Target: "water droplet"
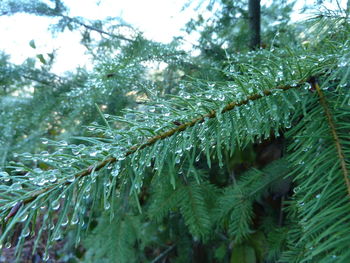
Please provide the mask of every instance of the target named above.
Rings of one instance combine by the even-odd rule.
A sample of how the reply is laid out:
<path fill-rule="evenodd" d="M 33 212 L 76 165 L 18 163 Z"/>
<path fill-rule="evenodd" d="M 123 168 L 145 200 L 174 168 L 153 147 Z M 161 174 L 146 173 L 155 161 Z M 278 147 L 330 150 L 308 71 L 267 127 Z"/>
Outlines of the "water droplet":
<path fill-rule="evenodd" d="M 28 214 L 24 214 L 26 215 L 23 215 L 21 219 L 20 218 L 19 222 L 23 222 L 27 220 L 28 216 Z"/>
<path fill-rule="evenodd" d="M 62 237 L 60 233 L 58 233 L 54 236 L 54 240 L 56 240 L 56 241 L 61 239 Z"/>
<path fill-rule="evenodd" d="M 343 61 L 338 64 L 339 67 L 343 67 L 347 66 L 348 62 L 347 61 Z"/>
<path fill-rule="evenodd" d="M 52 209 L 55 211 L 59 209 L 60 207 L 60 203 L 56 200 L 54 201 L 53 201 L 52 205 Z"/>
<path fill-rule="evenodd" d="M 72 220 L 71 218 L 71 223 L 72 225 L 76 225 L 77 224 L 79 220 L 78 216 L 74 215 L 76 216 L 73 216 Z"/>
<path fill-rule="evenodd" d="M 71 183 L 75 181 L 75 177 L 73 174 L 72 176 L 70 176 L 66 179 L 68 180 L 66 181 Z"/>
<path fill-rule="evenodd" d="M 93 157 L 97 156 L 98 152 L 99 151 L 92 151 L 94 152 L 90 152 L 89 154 L 92 158 Z"/>
<path fill-rule="evenodd" d="M 199 162 L 200 158 L 200 155 L 199 155 L 195 158 L 195 162 Z"/>
<path fill-rule="evenodd" d="M 218 97 L 219 101 L 224 101 L 225 99 L 225 98 L 224 94 L 219 94 Z"/>
<path fill-rule="evenodd" d="M 57 181 L 57 177 L 53 174 L 52 174 L 50 179 L 48 180 L 52 183 L 53 183 Z"/>
<path fill-rule="evenodd" d="M 120 171 L 120 165 L 118 162 L 115 166 L 114 170 L 112 171 L 111 175 L 114 177 L 118 176 Z"/>
<path fill-rule="evenodd" d="M 186 150 L 188 151 L 194 146 L 190 144 L 186 146 L 185 149 Z"/>
<path fill-rule="evenodd" d="M 31 159 L 32 158 L 32 154 L 31 154 L 27 152 L 26 152 L 21 155 L 25 158 Z"/>
<path fill-rule="evenodd" d="M 30 230 L 28 229 L 24 230 L 22 233 L 22 237 L 26 238 L 27 237 L 29 236 L 30 232 Z"/>
<path fill-rule="evenodd" d="M 80 149 L 76 147 L 72 148 L 72 151 L 73 155 L 78 155 L 80 153 Z"/>
<path fill-rule="evenodd" d="M 61 226 L 63 227 L 67 225 L 69 221 L 68 218 L 66 218 L 62 221 Z"/>
<path fill-rule="evenodd" d="M 107 210 L 110 208 L 110 204 L 107 200 L 104 205 L 104 209 Z"/>
<path fill-rule="evenodd" d="M 65 146 L 69 145 L 68 144 L 66 141 L 62 140 L 60 142 L 59 140 L 59 145 L 64 147 Z"/>
<path fill-rule="evenodd" d="M 180 148 L 176 150 L 177 155 L 178 154 L 181 154 L 183 150 Z"/>
<path fill-rule="evenodd" d="M 46 253 L 43 258 L 44 261 L 48 261 L 50 257 L 48 253 Z"/>
<path fill-rule="evenodd" d="M 9 174 L 5 171 L 0 171 L 0 175 L 1 179 L 7 181 L 7 178 L 9 181 Z"/>
<path fill-rule="evenodd" d="M 49 140 L 45 138 L 42 138 L 42 144 L 48 144 Z"/>
<path fill-rule="evenodd" d="M 7 249 L 11 248 L 11 244 L 12 243 L 8 242 L 6 243 L 5 244 L 5 248 Z"/>

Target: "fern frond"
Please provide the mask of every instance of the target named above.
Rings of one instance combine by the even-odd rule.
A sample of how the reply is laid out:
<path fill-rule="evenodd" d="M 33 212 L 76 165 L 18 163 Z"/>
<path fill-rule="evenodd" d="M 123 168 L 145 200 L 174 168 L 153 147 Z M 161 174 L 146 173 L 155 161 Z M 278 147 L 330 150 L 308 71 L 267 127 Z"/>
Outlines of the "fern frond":
<path fill-rule="evenodd" d="M 204 194 L 203 189 L 205 186 L 205 184 L 201 185 L 194 183 L 189 182 L 188 185 L 184 185 L 180 188 L 182 199 L 180 203 L 180 211 L 184 218 L 186 224 L 189 228 L 190 233 L 195 237 L 202 238 L 207 236 L 211 228 L 211 220 L 208 208 L 206 203 Z"/>
<path fill-rule="evenodd" d="M 127 262 L 136 262 L 135 244 L 140 224 L 139 219 L 134 216 L 126 215 L 113 221 L 113 224 L 110 224 L 108 216 L 104 214 L 100 219 L 97 226 L 88 237 L 84 241 L 85 245 L 90 248 L 86 252 L 84 258 L 84 262 L 116 262 L 120 263 Z"/>
<path fill-rule="evenodd" d="M 252 232 L 251 228 L 252 226 L 252 221 L 254 217 L 253 206 L 253 202 L 260 202 L 263 197 L 268 193 L 269 189 L 278 181 L 283 180 L 289 169 L 288 163 L 285 159 L 281 159 L 272 163 L 261 171 L 257 170 L 252 170 L 243 174 L 236 184 L 225 189 L 223 194 L 219 197 L 216 212 L 216 218 L 222 226 L 227 226 L 228 232 L 234 239 L 238 243 L 246 239 Z"/>

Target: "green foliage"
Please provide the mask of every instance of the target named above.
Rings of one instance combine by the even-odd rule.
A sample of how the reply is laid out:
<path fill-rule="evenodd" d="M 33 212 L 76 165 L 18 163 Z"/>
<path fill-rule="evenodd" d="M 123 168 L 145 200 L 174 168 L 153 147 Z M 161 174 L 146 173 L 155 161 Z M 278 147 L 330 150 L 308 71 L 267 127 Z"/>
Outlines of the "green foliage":
<path fill-rule="evenodd" d="M 137 258 L 134 256 L 138 255 L 135 253 L 134 244 L 139 233 L 141 232 L 140 223 L 137 217 L 129 216 L 126 215 L 121 218 L 115 218 L 111 224 L 108 216 L 101 217 L 97 226 L 86 240 L 84 245 L 89 248 L 86 252 L 84 262 L 121 262 L 119 263 L 128 262 L 135 262 Z"/>
<path fill-rule="evenodd" d="M 145 62 L 162 62 L 179 71 L 186 71 L 188 64 L 196 62 L 181 52 L 176 44 L 162 45 L 146 40 L 139 34 L 128 43 L 117 47 L 120 52 L 111 59 L 100 57 L 95 60 L 97 65 L 93 74 L 72 75 L 54 85 L 39 82 L 31 99 L 14 102 L 26 110 L 0 116 L 2 125 L 10 120 L 24 116 L 24 112 L 44 98 L 52 98 L 48 103 L 38 106 L 41 113 L 22 124 L 34 130 L 34 123 L 58 125 L 58 134 L 43 140 L 43 145 L 34 147 L 38 152 L 18 154 L 14 162 L 3 158 L 4 167 L 0 173 L 0 216 L 2 225 L 0 244 L 7 247 L 12 243 L 20 254 L 23 243 L 30 238 L 40 242 L 45 232 L 47 250 L 67 232 L 74 232 L 76 245 L 86 247 L 81 262 L 156 262 L 162 260 L 172 262 L 210 262 L 215 259 L 221 262 L 347 262 L 350 258 L 348 250 L 349 236 L 349 160 L 350 100 L 349 84 L 349 19 L 335 14 L 328 14 L 310 21 L 308 32 L 291 45 L 240 53 L 227 52 L 225 62 L 216 62 L 213 76 L 198 78 L 207 74 L 207 67 L 198 67 L 196 72 L 172 83 L 176 88 L 174 92 L 160 88 L 150 80 Z M 46 69 L 38 70 L 27 64 L 18 68 L 29 70 L 42 81 L 53 78 Z M 62 128 L 69 129 L 77 120 L 86 125 L 93 120 L 86 130 L 63 133 Z M 19 138 L 13 137 L 15 129 L 12 122 L 5 139 L 14 138 L 16 143 L 24 143 Z M 36 139 L 49 131 L 44 125 L 36 135 L 30 129 L 27 134 Z M 4 81 L 15 90 L 25 83 L 18 77 L 12 82 Z M 8 74 L 14 72 L 4 56 L 1 69 Z M 97 47 L 92 54 L 109 54 L 110 50 Z M 5 91 L 1 106 L 7 109 L 12 105 L 4 100 L 8 95 Z M 132 92 L 135 100 L 123 109 Z M 274 41 L 287 41 L 282 35 L 274 37 Z M 337 32 L 330 32 L 328 28 L 337 28 Z M 61 140 L 65 135 L 71 141 Z"/>

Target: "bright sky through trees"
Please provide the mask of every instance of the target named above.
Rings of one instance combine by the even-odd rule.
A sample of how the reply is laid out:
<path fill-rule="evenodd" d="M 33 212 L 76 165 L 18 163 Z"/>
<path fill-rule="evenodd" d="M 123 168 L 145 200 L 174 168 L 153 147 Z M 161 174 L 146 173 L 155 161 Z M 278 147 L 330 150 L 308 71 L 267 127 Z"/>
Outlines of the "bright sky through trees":
<path fill-rule="evenodd" d="M 126 1 L 104 0 L 64 0 L 65 4 L 70 8 L 70 16 L 79 16 L 91 19 L 103 19 L 107 17 L 120 17 L 126 22 L 134 26 L 144 33 L 147 38 L 162 42 L 170 42 L 174 36 L 179 36 L 184 34 L 181 30 L 191 17 L 196 17 L 198 13 L 191 8 L 181 12 L 184 4 L 188 3 L 188 0 L 130 0 Z M 84 54 L 84 49 L 79 42 L 80 38 L 79 32 L 70 32 L 66 30 L 63 34 L 58 34 L 56 38 L 52 38 L 51 33 L 47 30 L 49 25 L 52 20 L 45 17 L 38 17 L 26 14 L 17 14 L 10 17 L 0 17 L 0 32 L 1 36 L 0 45 L 0 49 L 11 55 L 11 60 L 15 63 L 22 63 L 26 58 L 34 56 L 41 53 L 45 54 L 57 50 L 57 55 L 56 62 L 53 69 L 56 73 L 61 73 L 67 70 L 74 70 L 78 65 L 82 66 L 89 62 Z M 301 19 L 298 15 L 299 11 L 303 4 L 314 2 L 312 1 L 297 1 L 294 19 Z M 34 38 L 37 49 L 32 49 L 28 43 Z M 339 1 L 342 6 L 345 6 L 346 0 Z M 193 41 L 195 37 L 187 41 Z M 270 1 L 261 1 L 267 3 Z"/>
<path fill-rule="evenodd" d="M 146 37 L 157 41 L 168 42 L 176 35 L 180 35 L 180 30 L 189 19 L 194 15 L 193 11 L 181 12 L 180 11 L 185 1 L 171 0 L 164 1 L 160 0 L 154 0 L 144 1 L 138 0 L 120 1 L 106 0 L 102 1 L 90 0 L 66 0 L 65 4 L 69 7 L 71 16 L 81 16 L 90 19 L 102 19 L 109 16 L 121 17 L 127 22 L 135 26 L 140 30 L 144 32 Z M 59 72 L 76 68 L 77 65 L 86 63 L 86 57 L 84 60 L 84 50 L 79 43 L 80 37 L 77 32 L 67 32 L 58 35 L 56 39 L 52 39 L 51 33 L 47 31 L 51 19 L 43 17 L 37 17 L 25 14 L 17 14 L 11 17 L 0 17 L 0 34 L 7 37 L 2 37 L 0 43 L 0 49 L 10 54 L 13 62 L 20 63 L 29 56 L 34 56 L 38 53 L 48 53 L 55 49 L 59 52 L 57 62 L 53 69 Z M 29 45 L 29 41 L 34 39 L 38 48 L 34 51 Z"/>

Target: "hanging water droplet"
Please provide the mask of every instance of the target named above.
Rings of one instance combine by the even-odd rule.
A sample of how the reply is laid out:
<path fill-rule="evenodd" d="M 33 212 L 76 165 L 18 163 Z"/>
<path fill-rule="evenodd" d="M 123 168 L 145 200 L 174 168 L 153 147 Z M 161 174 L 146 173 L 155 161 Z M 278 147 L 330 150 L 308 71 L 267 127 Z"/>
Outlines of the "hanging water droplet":
<path fill-rule="evenodd" d="M 63 147 L 68 145 L 68 143 L 66 141 L 62 140 L 60 142 L 59 140 L 59 145 Z"/>
<path fill-rule="evenodd" d="M 43 258 L 44 261 L 48 261 L 50 257 L 48 253 L 46 253 Z"/>
<path fill-rule="evenodd" d="M 190 144 L 186 146 L 185 149 L 187 151 L 188 151 L 194 146 Z"/>
<path fill-rule="evenodd" d="M 21 219 L 20 218 L 19 222 L 23 222 L 27 220 L 28 216 L 28 214 L 24 214 L 26 215 L 23 215 Z"/>
<path fill-rule="evenodd" d="M 66 179 L 68 180 L 66 181 L 71 183 L 75 181 L 75 177 L 73 174 L 72 176 L 70 176 Z"/>
<path fill-rule="evenodd" d="M 21 236 L 24 238 L 28 237 L 30 233 L 30 231 L 28 228 L 22 232 Z"/>
<path fill-rule="evenodd" d="M 67 217 L 62 221 L 61 226 L 64 227 L 68 224 L 69 221 Z"/>
<path fill-rule="evenodd" d="M 118 162 L 115 166 L 115 167 L 111 174 L 114 178 L 115 177 L 119 175 L 120 168 L 120 164 Z"/>
<path fill-rule="evenodd" d="M 78 223 L 79 219 L 77 215 L 76 216 L 75 214 L 71 220 L 71 225 L 76 225 Z"/>
<path fill-rule="evenodd" d="M 72 151 L 73 155 L 78 155 L 80 153 L 80 149 L 76 147 L 72 148 Z"/>
<path fill-rule="evenodd" d="M 60 203 L 56 200 L 54 201 L 53 201 L 52 205 L 52 209 L 55 211 L 59 209 L 60 207 Z"/>
<path fill-rule="evenodd" d="M 180 148 L 176 150 L 177 155 L 178 154 L 181 154 L 183 150 Z"/>
<path fill-rule="evenodd" d="M 27 152 L 26 152 L 21 155 L 25 158 L 31 159 L 32 158 L 32 154 Z"/>
<path fill-rule="evenodd" d="M 89 154 L 91 157 L 95 157 L 98 153 L 98 151 L 92 151 L 94 152 L 90 152 Z"/>
<path fill-rule="evenodd" d="M 58 233 L 54 236 L 54 240 L 56 240 L 56 241 L 61 239 L 62 237 L 60 233 Z"/>
<path fill-rule="evenodd" d="M 225 98 L 224 94 L 219 94 L 218 97 L 219 101 L 224 101 L 225 99 Z"/>
<path fill-rule="evenodd" d="M 49 140 L 45 138 L 42 138 L 42 144 L 48 144 Z"/>
<path fill-rule="evenodd" d="M 110 204 L 107 200 L 104 205 L 104 209 L 107 210 L 110 208 Z"/>
<path fill-rule="evenodd" d="M 9 174 L 5 171 L 1 171 L 0 173 L 0 177 L 5 177 L 5 178 L 9 177 Z"/>
<path fill-rule="evenodd" d="M 5 244 L 5 248 L 7 249 L 11 248 L 11 244 L 12 243 L 8 242 L 6 243 Z"/>
<path fill-rule="evenodd" d="M 195 162 L 199 162 L 200 158 L 200 154 L 195 158 Z"/>
<path fill-rule="evenodd" d="M 57 181 L 57 176 L 56 178 L 55 174 L 52 174 L 49 180 L 52 184 L 53 183 Z"/>

